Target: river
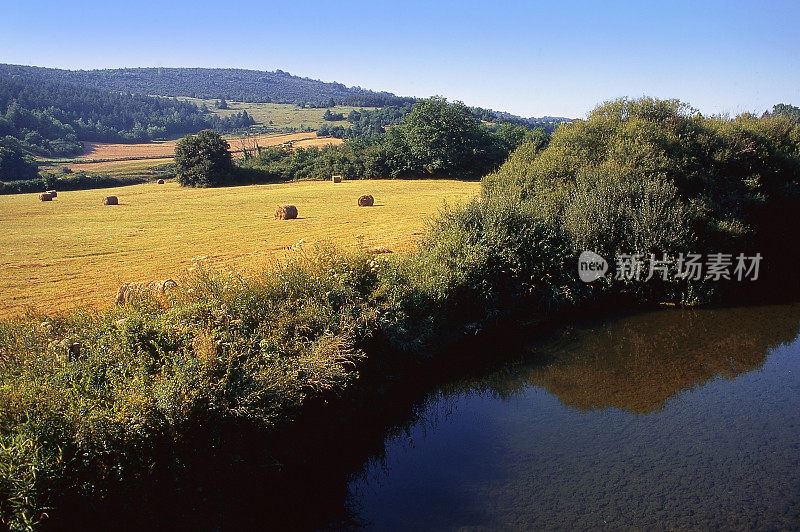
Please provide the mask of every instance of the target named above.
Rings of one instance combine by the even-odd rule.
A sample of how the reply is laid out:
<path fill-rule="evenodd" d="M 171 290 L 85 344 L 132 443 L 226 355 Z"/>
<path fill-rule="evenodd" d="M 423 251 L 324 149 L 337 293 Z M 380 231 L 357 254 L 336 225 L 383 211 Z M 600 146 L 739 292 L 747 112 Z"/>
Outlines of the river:
<path fill-rule="evenodd" d="M 367 528 L 396 530 L 650 528 L 800 529 L 800 304 L 757 307 L 685 310 L 668 309 L 577 323 L 523 343 L 508 361 L 482 374 L 440 385 L 423 397 L 413 422 L 387 437 L 382 448 L 349 478 L 346 503 L 354 524 Z"/>

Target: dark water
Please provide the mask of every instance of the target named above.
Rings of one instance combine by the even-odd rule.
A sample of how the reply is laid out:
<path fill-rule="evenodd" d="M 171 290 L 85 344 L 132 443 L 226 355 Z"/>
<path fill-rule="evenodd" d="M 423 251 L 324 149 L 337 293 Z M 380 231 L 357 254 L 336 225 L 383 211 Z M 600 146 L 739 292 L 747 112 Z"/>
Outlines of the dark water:
<path fill-rule="evenodd" d="M 479 377 L 445 385 L 427 395 L 420 416 L 402 435 L 387 438 L 384 452 L 373 457 L 348 485 L 348 506 L 360 525 L 377 529 L 688 528 L 800 529 L 800 305 L 704 310 L 667 310 L 608 320 L 599 325 L 575 325 L 521 349 L 518 359 Z"/>

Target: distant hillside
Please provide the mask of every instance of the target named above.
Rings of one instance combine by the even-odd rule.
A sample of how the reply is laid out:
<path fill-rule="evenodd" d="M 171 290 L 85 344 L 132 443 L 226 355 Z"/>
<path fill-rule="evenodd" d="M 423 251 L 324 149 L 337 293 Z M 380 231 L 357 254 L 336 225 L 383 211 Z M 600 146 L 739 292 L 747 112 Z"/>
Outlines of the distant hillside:
<path fill-rule="evenodd" d="M 172 137 L 210 128 L 220 131 L 235 131 L 248 128 L 254 121 L 244 112 L 222 118 L 192 104 L 175 99 L 104 90 L 56 80 L 37 79 L 20 75 L 7 75 L 0 71 L 0 145 L 4 146 L 10 142 L 32 154 L 48 156 L 69 156 L 81 153 L 83 141 L 138 142 Z M 13 137 L 17 141 L 10 141 L 7 137 Z"/>
<path fill-rule="evenodd" d="M 193 68 L 140 68 L 76 71 L 28 66 L 0 64 L 0 138 L 13 136 L 27 153 L 43 156 L 70 156 L 81 152 L 81 141 L 136 142 L 173 137 L 209 128 L 224 132 L 242 131 L 255 123 L 246 111 L 221 117 L 189 102 L 175 100 L 177 96 L 238 102 L 291 104 L 315 107 L 351 106 L 362 108 L 347 115 L 350 125 L 320 126 L 320 134 L 341 137 L 383 134 L 385 126 L 400 123 L 411 110 L 415 98 L 397 96 L 387 92 L 378 92 L 294 76 L 282 71 L 266 72 L 237 69 Z M 503 112 L 473 108 L 476 117 L 487 122 L 516 124 L 532 129 L 541 126 L 549 134 L 567 119 L 555 117 L 523 118 Z M 345 120 L 344 115 L 328 111 L 326 120 Z M 381 107 L 370 112 L 363 107 Z"/>
<path fill-rule="evenodd" d="M 135 68 L 76 71 L 28 66 L 0 64 L 0 75 L 22 76 L 26 78 L 52 82 L 66 82 L 103 90 L 166 96 L 185 96 L 207 99 L 221 99 L 259 103 L 289 103 L 325 107 L 335 104 L 370 107 L 402 104 L 415 101 L 413 98 L 403 98 L 387 92 L 379 92 L 295 76 L 279 70 L 273 72 L 236 69 L 202 68 Z"/>

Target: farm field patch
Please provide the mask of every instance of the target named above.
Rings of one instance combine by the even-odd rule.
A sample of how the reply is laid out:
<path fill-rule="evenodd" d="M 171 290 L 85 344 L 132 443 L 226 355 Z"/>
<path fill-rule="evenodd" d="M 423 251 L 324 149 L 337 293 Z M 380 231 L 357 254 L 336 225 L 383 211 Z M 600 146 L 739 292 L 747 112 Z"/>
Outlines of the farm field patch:
<path fill-rule="evenodd" d="M 336 184 L 316 181 L 208 189 L 182 188 L 172 181 L 162 185 L 153 183 L 108 189 L 60 192 L 53 202 L 40 202 L 35 194 L 0 195 L 0 318 L 23 314 L 27 308 L 48 312 L 68 310 L 77 307 L 103 308 L 112 305 L 117 288 L 125 282 L 177 278 L 200 257 L 214 267 L 246 271 L 270 266 L 292 252 L 290 247 L 303 240 L 302 250 L 311 250 L 316 243 L 329 242 L 345 248 L 362 244 L 368 247 L 383 247 L 398 252 L 411 250 L 428 220 L 444 205 L 468 201 L 479 194 L 480 183 L 451 180 L 358 180 Z M 272 218 L 278 204 L 295 204 L 300 212 L 296 220 L 279 221 Z M 376 206 L 359 208 L 355 203 L 361 194 L 373 194 Z M 107 195 L 119 196 L 120 206 L 103 206 L 100 200 Z"/>

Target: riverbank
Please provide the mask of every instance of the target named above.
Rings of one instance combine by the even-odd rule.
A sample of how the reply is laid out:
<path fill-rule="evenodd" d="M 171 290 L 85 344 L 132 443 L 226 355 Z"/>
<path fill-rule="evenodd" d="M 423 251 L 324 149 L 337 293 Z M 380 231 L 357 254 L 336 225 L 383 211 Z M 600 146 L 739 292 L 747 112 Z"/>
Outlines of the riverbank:
<path fill-rule="evenodd" d="M 351 369 L 359 376 L 334 393 L 310 393 L 300 407 L 270 425 L 233 415 L 223 416 L 201 413 L 175 429 L 181 433 L 149 438 L 153 447 L 147 450 L 150 467 L 125 479 L 95 477 L 92 497 L 70 490 L 49 501 L 55 508 L 45 510 L 47 517 L 39 524 L 44 528 L 68 529 L 74 526 L 111 527 L 134 530 L 149 527 L 194 530 L 251 527 L 270 525 L 302 529 L 357 525 L 345 504 L 347 480 L 371 456 L 380 454 L 385 439 L 418 420 L 420 398 L 433 387 L 445 382 L 477 378 L 514 357 L 531 337 L 542 337 L 576 319 L 596 318 L 595 308 L 565 312 L 537 325 L 512 328 L 509 322 L 467 332 L 459 331 L 438 342 L 448 347 L 418 355 L 400 351 L 380 333 L 363 338 L 363 355 Z"/>

